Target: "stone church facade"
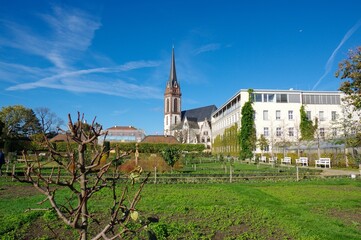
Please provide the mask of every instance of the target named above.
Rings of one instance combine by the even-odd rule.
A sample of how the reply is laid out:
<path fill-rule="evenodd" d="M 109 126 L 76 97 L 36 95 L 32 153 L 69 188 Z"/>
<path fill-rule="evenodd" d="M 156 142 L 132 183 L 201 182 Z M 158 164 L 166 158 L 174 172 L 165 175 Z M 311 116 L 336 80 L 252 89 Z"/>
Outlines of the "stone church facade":
<path fill-rule="evenodd" d="M 170 74 L 166 86 L 164 96 L 164 135 L 170 135 L 176 137 L 179 142 L 184 143 L 203 143 L 207 149 L 211 149 L 212 132 L 211 119 L 212 113 L 217 109 L 215 105 L 213 105 L 182 111 L 181 106 L 181 97 L 182 95 L 180 85 L 177 79 L 175 62 L 174 47 L 172 51 Z"/>

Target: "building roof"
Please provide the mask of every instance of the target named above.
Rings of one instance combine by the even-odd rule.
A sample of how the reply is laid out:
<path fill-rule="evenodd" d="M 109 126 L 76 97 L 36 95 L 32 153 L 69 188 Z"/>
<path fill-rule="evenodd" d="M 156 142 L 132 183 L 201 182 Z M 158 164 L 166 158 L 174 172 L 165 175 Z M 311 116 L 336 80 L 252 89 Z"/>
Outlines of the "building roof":
<path fill-rule="evenodd" d="M 180 142 L 173 136 L 155 135 L 148 135 L 150 136 L 146 136 L 142 141 L 144 143 L 159 143 L 176 144 Z"/>
<path fill-rule="evenodd" d="M 105 130 L 136 130 L 138 129 L 132 126 L 113 126 L 115 127 L 111 127 Z"/>
<path fill-rule="evenodd" d="M 49 140 L 51 142 L 64 142 L 68 141 L 68 138 L 70 142 L 71 141 L 73 140 L 66 134 L 57 134 L 57 135 Z"/>
<path fill-rule="evenodd" d="M 197 122 L 203 121 L 206 119 L 210 120 L 212 113 L 218 108 L 214 105 L 211 105 L 203 107 L 187 110 L 181 112 L 181 116 L 182 122 L 186 116 L 188 120 L 191 119 L 196 119 Z"/>

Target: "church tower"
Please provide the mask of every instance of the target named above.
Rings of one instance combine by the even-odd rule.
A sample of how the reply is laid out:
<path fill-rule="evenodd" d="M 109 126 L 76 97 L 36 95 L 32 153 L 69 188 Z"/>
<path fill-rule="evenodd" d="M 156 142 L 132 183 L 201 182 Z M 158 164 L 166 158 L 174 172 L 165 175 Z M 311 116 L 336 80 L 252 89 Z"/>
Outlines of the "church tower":
<path fill-rule="evenodd" d="M 181 91 L 180 86 L 177 80 L 175 63 L 174 46 L 172 49 L 172 53 L 170 73 L 169 78 L 167 82 L 165 91 L 164 96 L 164 135 L 173 135 L 173 127 L 178 124 L 181 120 Z"/>

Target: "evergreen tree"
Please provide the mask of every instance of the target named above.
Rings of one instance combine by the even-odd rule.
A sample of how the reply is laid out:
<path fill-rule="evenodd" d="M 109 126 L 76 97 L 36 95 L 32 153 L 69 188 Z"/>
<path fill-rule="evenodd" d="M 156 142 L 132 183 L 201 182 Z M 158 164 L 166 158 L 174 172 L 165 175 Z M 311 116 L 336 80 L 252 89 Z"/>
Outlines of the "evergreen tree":
<path fill-rule="evenodd" d="M 240 142 L 240 158 L 243 160 L 254 157 L 253 156 L 253 151 L 256 147 L 256 132 L 254 118 L 254 114 L 255 112 L 252 105 L 252 96 L 253 90 L 249 89 L 248 91 L 249 95 L 249 99 L 244 105 L 242 108 L 241 113 L 242 116 L 241 121 L 241 127 L 239 136 Z"/>

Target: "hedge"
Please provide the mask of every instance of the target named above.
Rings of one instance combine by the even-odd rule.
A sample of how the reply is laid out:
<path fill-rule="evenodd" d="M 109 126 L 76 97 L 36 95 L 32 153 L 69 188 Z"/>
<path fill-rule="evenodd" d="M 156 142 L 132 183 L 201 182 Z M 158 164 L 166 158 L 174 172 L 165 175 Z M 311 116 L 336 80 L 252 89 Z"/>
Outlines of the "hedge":
<path fill-rule="evenodd" d="M 138 149 L 139 153 L 158 153 L 170 145 L 170 144 L 158 143 L 138 143 Z M 181 151 L 194 152 L 202 152 L 205 148 L 203 144 L 171 144 L 173 146 L 175 146 L 181 150 Z M 120 151 L 135 151 L 136 147 L 136 143 L 135 142 L 125 143 L 121 143 L 111 142 L 110 144 L 110 148 L 115 150 L 118 145 Z M 54 144 L 57 151 L 64 152 L 67 150 L 67 143 L 65 142 L 58 142 Z M 77 145 L 76 143 L 72 143 L 70 144 L 72 149 L 77 149 Z"/>
<path fill-rule="evenodd" d="M 165 148 L 169 147 L 170 145 L 178 148 L 182 151 L 191 152 L 202 152 L 205 148 L 206 147 L 202 144 L 175 144 L 155 143 L 138 143 L 138 151 L 141 153 L 158 153 L 162 151 Z M 111 142 L 110 144 L 112 149 L 115 149 L 118 144 L 119 149 L 123 151 L 135 151 L 136 147 L 136 143 L 132 142 L 133 143 L 119 143 Z"/>

